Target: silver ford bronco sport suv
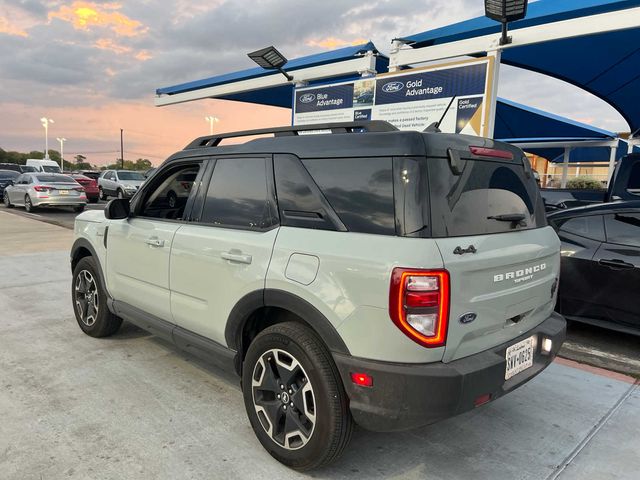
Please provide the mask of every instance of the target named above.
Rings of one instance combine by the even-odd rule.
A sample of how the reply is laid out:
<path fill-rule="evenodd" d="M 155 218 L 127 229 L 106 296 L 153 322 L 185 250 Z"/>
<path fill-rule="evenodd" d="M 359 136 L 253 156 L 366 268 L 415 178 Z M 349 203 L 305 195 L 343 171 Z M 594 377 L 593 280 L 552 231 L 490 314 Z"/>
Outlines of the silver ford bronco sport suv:
<path fill-rule="evenodd" d="M 114 335 L 124 319 L 240 375 L 246 413 L 259 441 L 274 458 L 295 469 L 317 468 L 336 459 L 347 445 L 355 423 L 374 432 L 416 428 L 476 408 L 511 391 L 533 378 L 552 362 L 565 337 L 565 320 L 554 312 L 559 275 L 560 241 L 545 219 L 544 208 L 530 165 L 520 149 L 488 139 L 452 134 L 399 131 L 383 121 L 281 128 L 202 137 L 169 158 L 131 199 L 114 199 L 103 212 L 91 211 L 77 217 L 71 257 L 73 306 L 80 328 L 91 337 Z M 169 201 L 166 191 L 179 179 L 189 178 L 188 194 Z M 261 135 L 242 144 L 220 146 L 225 138 Z"/>

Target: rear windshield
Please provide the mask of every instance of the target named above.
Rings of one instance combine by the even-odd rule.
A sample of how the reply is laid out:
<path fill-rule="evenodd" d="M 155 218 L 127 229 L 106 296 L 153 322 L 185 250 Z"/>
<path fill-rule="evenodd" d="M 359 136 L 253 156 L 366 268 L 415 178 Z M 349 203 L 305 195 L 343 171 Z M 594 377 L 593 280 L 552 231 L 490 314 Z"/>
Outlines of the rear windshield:
<path fill-rule="evenodd" d="M 42 165 L 42 169 L 44 172 L 51 173 L 55 173 L 60 172 L 60 168 L 57 166 L 52 166 Z"/>
<path fill-rule="evenodd" d="M 121 171 L 117 173 L 120 180 L 144 180 L 144 177 L 142 173 L 138 172 L 129 172 Z"/>
<path fill-rule="evenodd" d="M 21 174 L 18 172 L 10 171 L 6 170 L 4 171 L 0 171 L 0 178 L 4 179 L 8 178 L 10 179 L 14 179 Z"/>
<path fill-rule="evenodd" d="M 545 209 L 533 176 L 527 178 L 522 164 L 480 160 L 466 160 L 460 175 L 454 175 L 447 159 L 434 159 L 428 159 L 432 230 L 432 236 L 439 237 L 477 235 L 509 232 L 546 226 Z"/>
<path fill-rule="evenodd" d="M 64 175 L 37 175 L 37 181 L 44 183 L 77 183 L 74 179 L 68 176 Z"/>

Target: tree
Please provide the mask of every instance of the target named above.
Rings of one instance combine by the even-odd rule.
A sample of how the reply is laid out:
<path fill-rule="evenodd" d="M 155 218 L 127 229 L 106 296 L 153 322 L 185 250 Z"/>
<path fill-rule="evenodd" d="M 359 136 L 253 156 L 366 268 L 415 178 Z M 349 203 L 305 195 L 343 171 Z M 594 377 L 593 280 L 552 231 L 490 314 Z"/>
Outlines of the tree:
<path fill-rule="evenodd" d="M 136 161 L 126 160 L 122 163 L 120 159 L 117 159 L 115 163 L 106 166 L 104 169 L 119 169 L 132 170 L 145 171 L 152 167 L 151 162 L 147 159 L 138 158 Z"/>
<path fill-rule="evenodd" d="M 77 165 L 86 162 L 86 156 L 82 155 L 83 154 L 79 154 L 74 156 Z"/>

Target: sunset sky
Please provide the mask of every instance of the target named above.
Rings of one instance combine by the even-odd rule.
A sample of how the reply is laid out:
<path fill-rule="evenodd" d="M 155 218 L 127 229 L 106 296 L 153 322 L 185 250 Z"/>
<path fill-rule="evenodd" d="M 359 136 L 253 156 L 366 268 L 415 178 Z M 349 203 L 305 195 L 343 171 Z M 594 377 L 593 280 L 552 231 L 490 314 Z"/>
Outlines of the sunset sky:
<path fill-rule="evenodd" d="M 0 147 L 9 150 L 44 150 L 44 131 L 39 120 L 43 115 L 55 120 L 49 131 L 49 148 L 58 148 L 55 137 L 66 136 L 65 157 L 69 159 L 78 152 L 87 156 L 89 161 L 99 165 L 114 161 L 119 155 L 119 131 L 125 129 L 125 159 L 149 158 L 155 165 L 197 136 L 209 133 L 205 116 L 213 114 L 221 119 L 216 129 L 224 131 L 286 124 L 290 122 L 290 111 L 214 99 L 158 108 L 153 106 L 154 89 L 254 66 L 245 53 L 273 43 L 290 59 L 371 39 L 386 54 L 392 39 L 483 14 L 483 0 L 373 0 L 369 1 L 331 0 L 316 1 L 270 0 L 182 0 L 105 2 L 17 0 L 0 0 Z M 599 99 L 562 82 L 504 66 L 498 95 L 614 131 L 626 131 L 628 127 L 620 115 Z"/>

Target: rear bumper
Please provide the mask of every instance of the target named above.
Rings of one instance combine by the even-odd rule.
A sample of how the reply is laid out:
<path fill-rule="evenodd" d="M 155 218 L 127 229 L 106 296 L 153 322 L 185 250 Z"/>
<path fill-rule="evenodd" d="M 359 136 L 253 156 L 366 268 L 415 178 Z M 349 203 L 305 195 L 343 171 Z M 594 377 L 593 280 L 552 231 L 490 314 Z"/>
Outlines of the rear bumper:
<path fill-rule="evenodd" d="M 533 378 L 552 362 L 565 339 L 566 323 L 563 317 L 554 312 L 547 320 L 525 334 L 507 343 L 477 354 L 448 363 L 416 364 L 402 364 L 365 360 L 339 354 L 333 354 L 350 400 L 350 410 L 357 424 L 367 429 L 375 431 L 391 431 L 406 430 L 429 424 L 476 408 L 475 400 L 489 393 L 492 401 L 517 388 Z M 534 355 L 533 366 L 505 381 L 505 356 L 507 347 L 536 334 L 538 340 Z M 355 385 L 350 378 L 352 372 L 364 372 L 373 377 L 373 386 L 369 388 Z M 552 351 L 548 354 L 541 352 L 542 338 L 552 339 Z"/>
<path fill-rule="evenodd" d="M 85 205 L 87 202 L 87 197 L 59 196 L 54 197 L 42 198 L 32 197 L 31 198 L 32 205 L 37 207 L 44 206 L 76 206 Z"/>

